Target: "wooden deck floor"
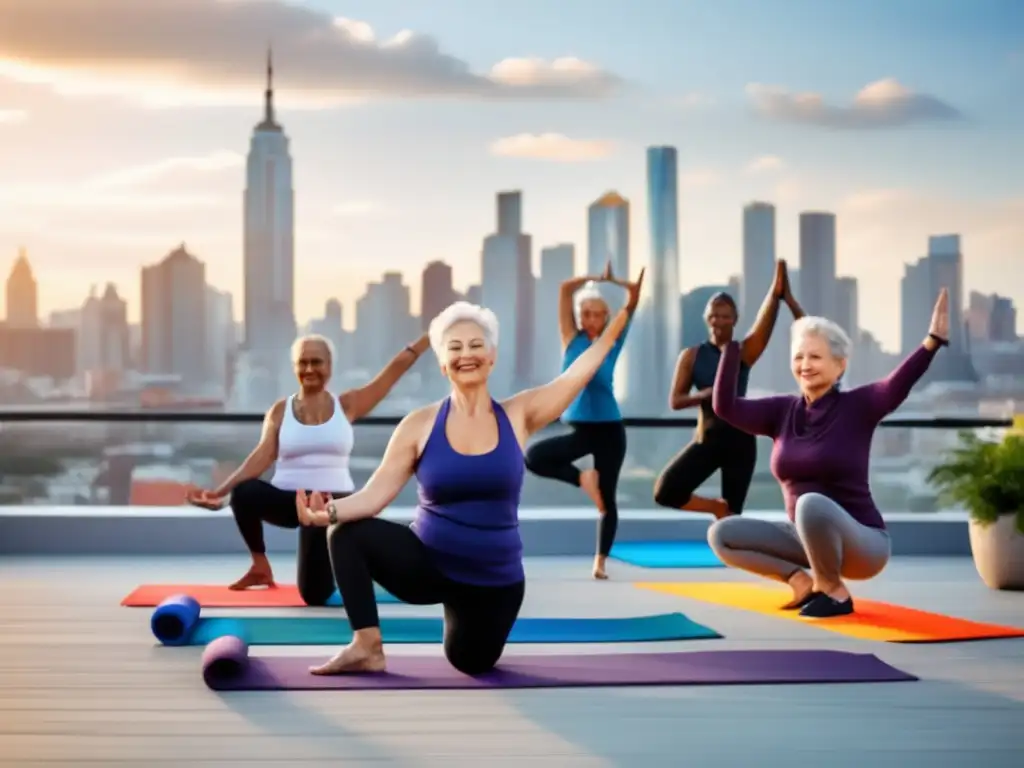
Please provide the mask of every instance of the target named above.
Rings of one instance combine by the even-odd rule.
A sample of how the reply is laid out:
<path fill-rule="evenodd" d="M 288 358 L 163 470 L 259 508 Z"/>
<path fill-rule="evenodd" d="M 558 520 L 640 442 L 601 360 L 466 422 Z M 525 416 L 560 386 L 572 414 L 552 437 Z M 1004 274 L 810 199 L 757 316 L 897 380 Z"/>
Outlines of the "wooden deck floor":
<path fill-rule="evenodd" d="M 413 766 L 620 766 L 718 768 L 778 765 L 872 768 L 921 766 L 1020 767 L 1024 762 L 1024 639 L 918 646 L 853 641 L 813 627 L 710 606 L 634 589 L 628 580 L 681 580 L 680 572 L 639 570 L 616 563 L 610 583 L 592 583 L 584 560 L 547 559 L 531 561 L 525 615 L 624 615 L 680 610 L 720 631 L 728 639 L 690 644 L 692 648 L 829 648 L 870 652 L 921 677 L 923 682 L 895 684 L 459 692 L 257 693 L 222 695 L 207 690 L 198 675 L 199 648 L 156 648 L 148 628 L 149 609 L 119 608 L 118 600 L 139 582 L 225 581 L 242 570 L 242 559 L 48 559 L 0 558 L 0 765 L 7 766 Z M 881 578 L 860 588 L 865 596 L 984 621 L 1024 625 L 1024 594 L 995 593 L 982 586 L 968 559 L 897 559 Z M 718 569 L 686 572 L 685 578 L 719 580 L 743 576 Z M 434 614 L 430 609 L 386 605 L 384 614 Z M 437 648 L 392 647 L 390 653 L 439 652 Z M 519 646 L 512 653 L 553 652 L 550 646 Z M 260 649 L 260 653 L 296 653 L 296 649 Z M 279 579 L 287 574 L 287 562 L 277 562 Z M 587 653 L 582 646 L 560 649 Z"/>

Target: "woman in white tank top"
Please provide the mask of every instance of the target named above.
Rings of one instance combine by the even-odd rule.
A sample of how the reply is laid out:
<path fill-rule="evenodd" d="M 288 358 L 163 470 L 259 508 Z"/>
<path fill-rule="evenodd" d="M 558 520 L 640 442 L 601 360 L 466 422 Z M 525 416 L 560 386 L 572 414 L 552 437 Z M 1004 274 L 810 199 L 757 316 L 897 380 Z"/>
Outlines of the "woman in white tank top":
<path fill-rule="evenodd" d="M 290 529 L 300 528 L 295 505 L 295 491 L 320 491 L 339 498 L 355 491 L 348 465 L 354 442 L 353 423 L 370 413 L 430 345 L 427 334 L 400 351 L 369 384 L 334 396 L 327 389 L 335 356 L 332 343 L 320 335 L 300 337 L 292 346 L 292 358 L 301 390 L 275 404 L 266 412 L 260 442 L 235 472 L 214 490 L 193 489 L 187 496 L 190 504 L 219 510 L 230 493 L 230 506 L 243 539 L 253 560 L 248 572 L 229 588 L 239 590 L 260 586 L 275 587 L 274 577 L 266 552 L 262 526 L 264 522 Z M 301 597 L 309 605 L 324 605 L 336 589 L 326 544 L 326 529 L 319 527 L 301 527 L 299 535 L 297 584 Z M 276 461 L 275 473 L 269 483 L 260 478 Z"/>

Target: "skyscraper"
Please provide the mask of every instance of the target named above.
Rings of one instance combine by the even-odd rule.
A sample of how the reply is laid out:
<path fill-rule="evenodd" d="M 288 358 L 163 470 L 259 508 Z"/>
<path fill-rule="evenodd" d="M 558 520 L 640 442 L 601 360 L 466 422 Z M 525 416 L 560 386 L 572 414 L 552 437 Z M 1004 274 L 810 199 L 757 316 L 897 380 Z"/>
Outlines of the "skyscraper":
<path fill-rule="evenodd" d="M 533 384 L 533 348 L 535 321 L 535 281 L 532 270 L 532 237 L 522 232 L 522 196 L 520 191 L 506 191 L 496 195 L 497 213 L 496 232 L 485 238 L 482 251 L 481 286 L 482 303 L 496 313 L 500 326 L 499 355 L 495 373 L 495 384 L 502 395 L 511 393 L 513 389 Z"/>
<path fill-rule="evenodd" d="M 630 280 L 630 202 L 616 192 L 608 191 L 588 207 L 588 253 L 586 274 L 597 275 L 603 272 L 609 260 L 616 278 Z M 613 311 L 623 303 L 623 293 L 620 287 L 603 284 L 598 288 Z"/>
<path fill-rule="evenodd" d="M 421 292 L 421 327 L 424 332 L 428 330 L 430 322 L 442 311 L 455 301 L 455 292 L 453 286 L 453 271 L 451 266 L 441 261 L 432 261 L 426 265 L 422 273 Z"/>
<path fill-rule="evenodd" d="M 535 356 L 534 369 L 536 377 L 541 381 L 554 379 L 560 371 L 562 353 L 559 332 L 559 307 L 561 284 L 575 275 L 575 250 L 573 244 L 559 244 L 542 249 L 540 253 L 540 273 L 537 281 L 536 302 Z"/>
<path fill-rule="evenodd" d="M 245 344 L 250 351 L 268 355 L 267 364 L 276 367 L 276 359 L 289 344 L 296 332 L 294 305 L 294 201 L 292 163 L 289 151 L 289 139 L 276 119 L 273 100 L 273 71 L 271 55 L 268 51 L 263 120 L 254 127 L 247 160 L 244 200 L 243 267 Z"/>
<path fill-rule="evenodd" d="M 9 326 L 21 328 L 34 328 L 38 326 L 38 287 L 35 279 L 24 248 L 22 248 L 11 270 L 6 285 L 6 322 Z"/>
<path fill-rule="evenodd" d="M 143 268 L 141 274 L 142 356 L 142 369 L 149 373 L 180 375 L 187 391 L 198 392 L 207 381 L 207 345 L 205 265 L 186 250 L 182 244 L 157 264 Z"/>
<path fill-rule="evenodd" d="M 679 343 L 681 336 L 679 263 L 677 151 L 673 146 L 647 148 L 647 181 L 650 241 L 651 245 L 650 274 L 645 282 L 652 298 L 651 313 L 654 368 L 651 372 L 658 398 L 667 395 L 679 350 Z"/>
<path fill-rule="evenodd" d="M 748 328 L 753 321 L 774 278 L 776 255 L 776 238 L 775 207 L 769 203 L 755 201 L 750 203 L 743 208 L 742 296 L 737 296 L 743 328 Z"/>
<path fill-rule="evenodd" d="M 800 279 L 799 292 L 799 301 L 808 315 L 834 318 L 836 294 L 836 214 L 825 212 L 802 212 L 799 218 Z"/>
<path fill-rule="evenodd" d="M 742 240 L 743 244 L 741 293 L 733 296 L 737 301 L 740 317 L 737 333 L 744 333 L 752 326 L 766 294 L 774 278 L 776 255 L 776 232 L 775 207 L 770 203 L 755 201 L 744 206 L 742 214 Z M 770 390 L 774 388 L 773 383 L 779 376 L 774 369 L 778 367 L 774 361 L 784 361 L 788 356 L 788 341 L 783 328 L 777 328 L 761 361 L 751 372 L 750 380 L 752 386 Z M 686 322 L 684 318 L 684 334 L 687 338 L 696 337 L 685 328 Z M 781 324 L 786 323 L 785 319 L 780 316 Z M 799 286 L 793 285 L 794 292 Z"/>
<path fill-rule="evenodd" d="M 850 277 L 839 277 L 836 282 L 836 299 L 834 313 L 832 319 L 844 329 L 852 340 L 856 340 L 859 336 L 858 285 L 856 278 Z"/>
<path fill-rule="evenodd" d="M 929 236 L 928 245 L 928 259 L 932 263 L 933 301 L 941 289 L 946 288 L 949 296 L 950 330 L 949 342 L 951 351 L 960 352 L 964 351 L 964 319 L 963 262 L 960 235 L 956 234 Z"/>

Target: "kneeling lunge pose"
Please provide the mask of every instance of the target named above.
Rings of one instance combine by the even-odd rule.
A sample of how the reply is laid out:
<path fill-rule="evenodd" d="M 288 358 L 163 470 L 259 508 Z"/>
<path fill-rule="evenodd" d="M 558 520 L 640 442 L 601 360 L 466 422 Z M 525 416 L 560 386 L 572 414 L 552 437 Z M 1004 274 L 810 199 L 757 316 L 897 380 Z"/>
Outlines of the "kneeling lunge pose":
<path fill-rule="evenodd" d="M 497 664 L 519 612 L 526 590 L 517 512 L 524 474 L 523 446 L 530 435 L 557 418 L 597 372 L 628 322 L 629 312 L 623 309 L 610 321 L 601 336 L 565 371 L 551 383 L 521 392 L 500 403 L 491 398 L 487 385 L 496 357 L 498 327 L 493 312 L 460 301 L 440 313 L 430 324 L 431 344 L 451 385 L 451 394 L 441 402 L 411 412 L 395 430 L 381 464 L 363 489 L 345 498 L 326 502 L 320 495 L 295 494 L 298 513 L 305 525 L 329 526 L 328 539 L 334 574 L 354 636 L 353 641 L 324 665 L 310 669 L 315 675 L 384 670 L 386 663 L 373 582 L 408 604 L 443 604 L 445 617 L 444 652 L 452 666 L 467 674 L 482 674 Z M 377 517 L 414 474 L 418 482 L 419 502 L 414 522 L 407 526 Z"/>

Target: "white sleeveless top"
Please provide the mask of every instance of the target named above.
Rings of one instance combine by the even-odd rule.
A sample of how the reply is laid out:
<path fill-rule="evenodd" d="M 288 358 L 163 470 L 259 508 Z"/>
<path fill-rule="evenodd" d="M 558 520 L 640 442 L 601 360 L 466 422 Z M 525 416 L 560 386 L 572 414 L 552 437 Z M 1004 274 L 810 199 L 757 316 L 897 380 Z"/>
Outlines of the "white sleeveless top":
<path fill-rule="evenodd" d="M 275 471 L 271 484 L 282 490 L 302 490 L 332 492 L 350 492 L 354 490 L 354 483 L 349 470 L 349 459 L 354 443 L 354 429 L 346 417 L 337 397 L 332 395 L 334 410 L 330 419 L 319 425 L 311 426 L 300 423 L 294 413 L 294 394 L 287 399 L 278 438 L 278 454 Z"/>

